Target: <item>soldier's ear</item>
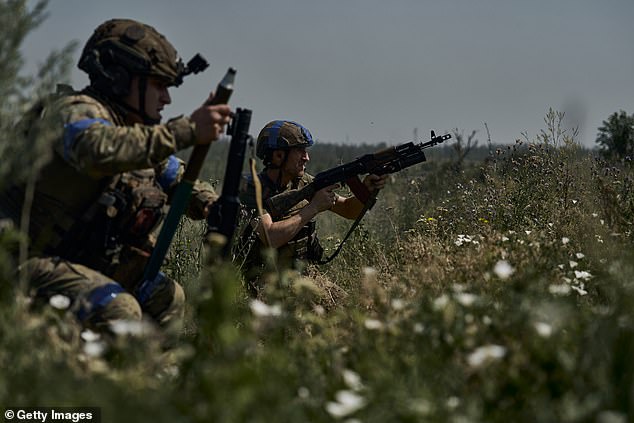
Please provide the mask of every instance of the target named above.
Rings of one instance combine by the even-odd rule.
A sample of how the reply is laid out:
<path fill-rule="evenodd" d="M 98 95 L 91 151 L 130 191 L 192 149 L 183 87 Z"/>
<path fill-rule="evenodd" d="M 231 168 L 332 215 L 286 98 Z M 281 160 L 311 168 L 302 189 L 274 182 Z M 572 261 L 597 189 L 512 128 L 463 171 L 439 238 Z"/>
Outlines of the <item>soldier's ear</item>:
<path fill-rule="evenodd" d="M 280 166 L 284 159 L 284 151 L 282 150 L 274 150 L 271 156 L 271 163 L 277 166 Z"/>

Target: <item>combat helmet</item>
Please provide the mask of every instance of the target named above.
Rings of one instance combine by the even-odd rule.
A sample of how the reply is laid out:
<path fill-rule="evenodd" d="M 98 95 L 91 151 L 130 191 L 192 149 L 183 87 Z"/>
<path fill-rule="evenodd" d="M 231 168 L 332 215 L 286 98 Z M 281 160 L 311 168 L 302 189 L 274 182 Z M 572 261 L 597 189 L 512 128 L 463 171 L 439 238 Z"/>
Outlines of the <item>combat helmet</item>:
<path fill-rule="evenodd" d="M 92 85 L 104 94 L 116 97 L 128 95 L 131 77 L 135 75 L 159 77 L 163 79 L 170 85 L 179 86 L 186 74 L 199 72 L 207 67 L 206 62 L 199 54 L 185 66 L 172 44 L 152 26 L 130 19 L 111 19 L 98 26 L 85 45 L 79 60 L 78 67 L 89 75 Z"/>
<path fill-rule="evenodd" d="M 308 129 L 296 122 L 284 120 L 276 120 L 268 123 L 259 133 L 256 144 L 256 154 L 258 158 L 262 159 L 265 165 L 270 165 L 271 153 L 276 150 L 287 150 L 294 147 L 311 147 L 314 143 L 312 136 Z"/>

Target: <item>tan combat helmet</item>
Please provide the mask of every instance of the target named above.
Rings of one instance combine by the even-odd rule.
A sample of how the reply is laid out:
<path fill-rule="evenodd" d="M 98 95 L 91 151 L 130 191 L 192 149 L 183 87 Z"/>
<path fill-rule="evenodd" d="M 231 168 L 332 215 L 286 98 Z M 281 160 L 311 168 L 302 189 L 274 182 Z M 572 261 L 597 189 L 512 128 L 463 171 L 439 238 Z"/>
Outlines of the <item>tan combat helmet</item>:
<path fill-rule="evenodd" d="M 295 122 L 284 120 L 275 120 L 267 124 L 259 133 L 256 144 L 256 154 L 258 158 L 262 159 L 265 165 L 270 165 L 271 153 L 276 150 L 287 150 L 294 147 L 311 147 L 314 143 L 311 133 L 303 126 Z"/>
<path fill-rule="evenodd" d="M 131 19 L 111 19 L 98 26 L 84 47 L 79 62 L 78 67 L 89 75 L 92 85 L 98 90 L 113 97 L 121 97 L 128 94 L 130 78 L 135 75 L 159 77 L 166 80 L 169 85 L 180 85 L 184 76 L 190 73 L 196 73 L 206 68 L 207 63 L 199 54 L 185 66 L 172 44 L 153 27 Z"/>

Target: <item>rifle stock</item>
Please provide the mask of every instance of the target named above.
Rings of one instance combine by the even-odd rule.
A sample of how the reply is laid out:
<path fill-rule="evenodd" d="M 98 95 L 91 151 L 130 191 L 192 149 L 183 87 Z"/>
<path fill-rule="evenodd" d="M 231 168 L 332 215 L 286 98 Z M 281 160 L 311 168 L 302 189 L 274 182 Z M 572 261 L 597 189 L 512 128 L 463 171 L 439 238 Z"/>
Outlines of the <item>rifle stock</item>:
<path fill-rule="evenodd" d="M 301 189 L 286 191 L 270 198 L 265 201 L 265 207 L 273 219 L 278 219 L 294 206 L 304 200 L 309 200 L 317 191 L 328 186 L 339 183 L 345 183 L 349 185 L 355 195 L 360 199 L 368 197 L 367 193 L 359 192 L 358 176 L 365 174 L 383 175 L 397 172 L 426 160 L 424 149 L 432 147 L 451 138 L 450 134 L 436 136 L 432 130 L 431 140 L 425 143 L 416 144 L 412 142 L 405 143 L 394 147 L 390 147 L 376 152 L 364 155 L 352 161 L 330 169 L 317 174 L 312 182 Z"/>

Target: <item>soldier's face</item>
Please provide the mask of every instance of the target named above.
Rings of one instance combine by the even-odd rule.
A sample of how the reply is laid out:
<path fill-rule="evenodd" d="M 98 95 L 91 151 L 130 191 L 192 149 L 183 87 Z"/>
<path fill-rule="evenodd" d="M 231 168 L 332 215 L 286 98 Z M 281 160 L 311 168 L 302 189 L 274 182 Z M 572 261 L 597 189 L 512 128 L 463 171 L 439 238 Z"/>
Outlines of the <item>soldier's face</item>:
<path fill-rule="evenodd" d="M 145 113 L 151 118 L 158 121 L 162 118 L 161 113 L 165 105 L 170 104 L 171 100 L 168 89 L 168 85 L 165 81 L 158 78 L 148 77 L 145 95 Z M 136 76 L 132 78 L 130 93 L 124 100 L 129 106 L 136 110 L 140 110 L 140 105 L 139 101 L 140 97 L 139 82 L 140 78 Z"/>
<path fill-rule="evenodd" d="M 305 171 L 305 165 L 310 159 L 306 148 L 302 147 L 291 148 L 288 152 L 288 157 L 284 167 L 284 171 L 292 177 L 299 177 L 304 175 Z"/>

